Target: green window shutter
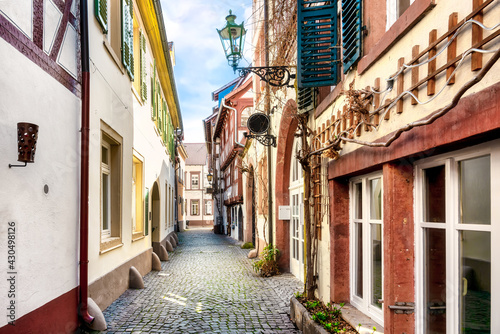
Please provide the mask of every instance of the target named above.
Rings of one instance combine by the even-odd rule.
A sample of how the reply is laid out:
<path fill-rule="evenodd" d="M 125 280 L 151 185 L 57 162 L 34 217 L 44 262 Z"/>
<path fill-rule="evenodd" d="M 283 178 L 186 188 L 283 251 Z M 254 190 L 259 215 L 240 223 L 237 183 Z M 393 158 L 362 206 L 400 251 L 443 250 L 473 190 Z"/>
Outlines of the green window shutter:
<path fill-rule="evenodd" d="M 166 134 L 167 114 L 166 101 L 164 100 L 163 99 L 162 117 L 162 139 L 164 144 L 166 145 Z"/>
<path fill-rule="evenodd" d="M 345 74 L 349 69 L 361 56 L 361 41 L 362 21 L 361 0 L 342 0 L 342 37 L 344 54 L 343 55 L 343 68 Z"/>
<path fill-rule="evenodd" d="M 311 87 L 328 86 L 335 85 L 339 79 L 339 70 L 340 52 L 338 42 L 337 19 L 337 1 L 298 0 L 298 33 L 297 31 L 298 60 L 297 75 L 299 88 Z"/>
<path fill-rule="evenodd" d="M 134 78 L 134 66 L 133 43 L 133 11 L 132 0 L 121 0 L 122 36 L 122 62 L 129 76 L 133 80 Z"/>
<path fill-rule="evenodd" d="M 159 105 L 158 109 L 159 108 L 157 116 L 157 127 L 159 131 L 161 137 L 163 133 L 162 131 L 163 119 L 163 99 L 159 100 L 158 99 Z M 161 100 L 161 105 L 160 103 Z"/>
<path fill-rule="evenodd" d="M 94 13 L 96 18 L 98 22 L 102 28 L 103 33 L 107 34 L 108 30 L 108 5 L 107 0 L 95 0 L 94 3 Z"/>
<path fill-rule="evenodd" d="M 156 74 L 156 60 L 153 60 L 153 73 L 151 73 L 151 118 L 154 122 L 155 118 L 155 112 L 156 94 L 155 90 Z"/>
<path fill-rule="evenodd" d="M 141 79 L 140 83 L 141 91 L 141 97 L 143 101 L 147 101 L 147 83 L 146 62 L 146 39 L 142 31 L 140 31 L 140 57 Z"/>
<path fill-rule="evenodd" d="M 149 233 L 149 188 L 146 188 L 145 195 L 145 211 L 144 209 L 145 215 L 144 219 L 145 218 L 144 222 L 145 222 L 144 230 L 144 234 L 146 237 Z"/>

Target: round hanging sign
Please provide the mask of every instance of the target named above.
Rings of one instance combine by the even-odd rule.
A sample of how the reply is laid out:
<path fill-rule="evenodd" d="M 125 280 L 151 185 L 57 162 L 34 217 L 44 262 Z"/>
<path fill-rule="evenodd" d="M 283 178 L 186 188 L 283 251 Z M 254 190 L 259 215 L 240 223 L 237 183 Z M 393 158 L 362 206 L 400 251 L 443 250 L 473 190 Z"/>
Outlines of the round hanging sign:
<path fill-rule="evenodd" d="M 251 114 L 247 121 L 247 126 L 249 130 L 253 133 L 258 134 L 262 134 L 264 133 L 268 130 L 270 122 L 269 118 L 266 114 L 259 112 Z"/>

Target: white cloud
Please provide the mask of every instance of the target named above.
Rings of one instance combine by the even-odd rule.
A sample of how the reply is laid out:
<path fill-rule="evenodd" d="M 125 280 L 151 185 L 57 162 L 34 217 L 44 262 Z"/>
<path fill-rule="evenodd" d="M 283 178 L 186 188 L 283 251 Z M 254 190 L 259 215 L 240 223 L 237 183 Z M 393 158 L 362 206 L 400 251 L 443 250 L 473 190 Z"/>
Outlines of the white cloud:
<path fill-rule="evenodd" d="M 224 0 L 191 0 L 187 1 L 177 0 L 161 1 L 168 40 L 175 43 L 176 63 L 174 70 L 182 115 L 186 142 L 204 142 L 204 130 L 202 126 L 202 120 L 210 115 L 215 104 L 210 98 L 213 91 L 234 79 L 235 75 L 227 63 L 216 28 L 221 29 L 225 24 L 225 18 L 229 13 L 230 8 L 237 17 L 237 22 L 245 21 L 245 27 L 250 29 L 250 22 L 247 22 L 252 12 L 252 0 L 247 0 L 235 2 Z M 251 42 L 250 33 L 246 41 L 247 48 Z M 246 60 L 241 65 L 246 66 Z"/>

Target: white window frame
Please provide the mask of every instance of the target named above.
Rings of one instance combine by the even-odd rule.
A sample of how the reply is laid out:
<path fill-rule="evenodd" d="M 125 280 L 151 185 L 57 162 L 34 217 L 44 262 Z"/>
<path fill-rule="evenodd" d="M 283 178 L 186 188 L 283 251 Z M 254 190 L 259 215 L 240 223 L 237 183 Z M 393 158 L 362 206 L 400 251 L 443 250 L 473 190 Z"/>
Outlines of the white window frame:
<path fill-rule="evenodd" d="M 191 189 L 200 189 L 199 179 L 199 174 L 191 174 Z"/>
<path fill-rule="evenodd" d="M 111 218 L 111 169 L 110 165 L 111 161 L 111 146 L 107 141 L 102 141 L 101 144 L 101 199 L 100 203 L 101 207 L 101 237 L 102 239 L 111 237 L 111 227 L 112 223 Z M 102 148 L 105 148 L 107 152 L 106 163 L 104 161 L 102 154 Z M 105 190 L 103 181 L 104 179 L 104 175 L 106 175 L 108 179 L 107 186 Z M 105 216 L 104 212 L 105 208 L 104 203 L 104 198 L 108 199 L 107 200 L 107 212 Z M 104 218 L 106 215 L 108 219 L 107 224 L 107 228 L 104 227 L 105 223 Z"/>
<path fill-rule="evenodd" d="M 382 309 L 371 304 L 372 290 L 372 265 L 370 248 L 371 240 L 371 225 L 381 225 L 381 276 L 382 280 L 381 285 L 382 288 L 381 295 L 383 301 L 384 295 L 384 254 L 383 250 L 384 244 L 384 202 L 383 175 L 381 171 L 361 176 L 355 177 L 350 180 L 350 217 L 349 222 L 350 236 L 350 296 L 351 304 L 383 326 L 384 324 L 384 309 L 385 305 L 382 301 Z M 362 264 L 363 276 L 363 298 L 358 297 L 355 290 L 356 286 L 356 264 L 355 251 L 356 247 L 355 230 L 355 222 L 362 223 L 362 235 L 363 241 L 362 250 L 363 266 Z M 369 182 L 376 179 L 380 179 L 381 185 L 381 196 L 382 200 L 381 207 L 381 220 L 370 219 L 370 193 Z M 355 186 L 360 183 L 362 186 L 362 210 L 363 214 L 361 219 L 355 219 L 354 207 L 356 202 L 355 193 Z"/>
<path fill-rule="evenodd" d="M 398 15 L 399 9 L 398 7 L 401 0 L 386 0 L 387 15 L 386 18 L 386 31 L 388 31 L 393 24 L 397 21 L 400 16 Z M 411 4 L 416 0 L 410 0 L 410 6 L 412 5 Z"/>
<path fill-rule="evenodd" d="M 425 317 L 424 306 L 425 300 L 424 271 L 425 267 L 423 253 L 425 249 L 423 245 L 424 241 L 423 228 L 438 228 L 435 223 L 429 223 L 423 222 L 423 170 L 441 165 L 445 165 L 446 195 L 446 223 L 439 223 L 440 228 L 446 229 L 446 280 L 447 284 L 446 291 L 446 326 L 447 334 L 460 333 L 460 300 L 461 284 L 459 264 L 460 255 L 458 239 L 461 231 L 475 231 L 490 232 L 491 246 L 491 333 L 500 332 L 500 317 L 493 315 L 500 307 L 500 259 L 496 254 L 500 254 L 500 243 L 493 240 L 500 240 L 500 206 L 498 202 L 500 194 L 500 139 L 488 143 L 422 160 L 415 163 L 415 237 L 415 291 L 416 298 L 415 315 L 416 333 L 423 333 L 425 329 Z M 485 156 L 490 155 L 491 187 L 491 225 L 461 224 L 459 220 L 458 208 L 459 202 L 458 162 L 469 159 Z"/>

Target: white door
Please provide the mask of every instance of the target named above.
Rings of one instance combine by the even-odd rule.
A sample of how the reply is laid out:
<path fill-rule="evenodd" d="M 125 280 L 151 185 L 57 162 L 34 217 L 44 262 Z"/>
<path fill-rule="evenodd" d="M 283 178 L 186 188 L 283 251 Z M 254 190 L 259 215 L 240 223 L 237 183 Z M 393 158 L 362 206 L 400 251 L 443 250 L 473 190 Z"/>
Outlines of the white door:
<path fill-rule="evenodd" d="M 298 139 L 295 139 L 291 161 L 290 194 L 291 217 L 290 224 L 290 272 L 304 283 L 304 231 L 303 208 L 303 183 L 302 168 L 296 157 Z"/>
<path fill-rule="evenodd" d="M 500 320 L 497 313 L 500 308 L 500 246 L 498 241 L 500 236 L 500 211 L 499 207 L 500 187 L 500 142 L 496 141 L 465 150 L 419 162 L 416 169 L 416 230 L 417 234 L 416 253 L 418 257 L 416 277 L 417 285 L 417 306 L 416 313 L 417 333 L 475 333 L 500 333 Z"/>

